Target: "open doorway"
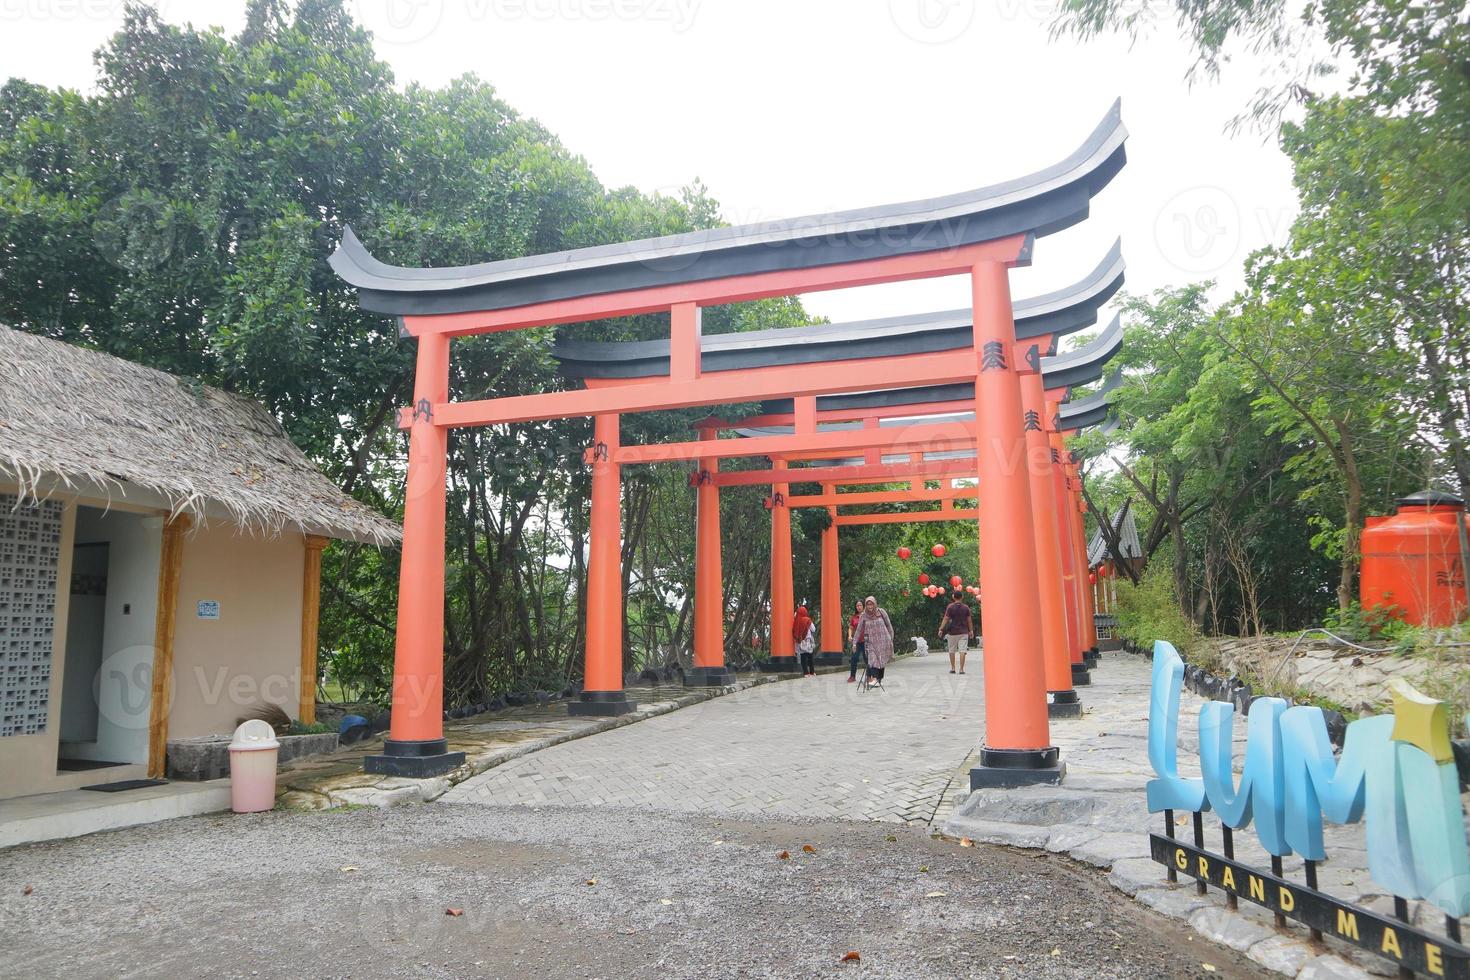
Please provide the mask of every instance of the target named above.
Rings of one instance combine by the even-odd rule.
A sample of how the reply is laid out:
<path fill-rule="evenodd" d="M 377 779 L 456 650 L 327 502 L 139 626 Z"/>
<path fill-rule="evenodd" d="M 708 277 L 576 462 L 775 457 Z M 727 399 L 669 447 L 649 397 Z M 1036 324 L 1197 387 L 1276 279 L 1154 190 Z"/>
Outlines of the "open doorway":
<path fill-rule="evenodd" d="M 57 768 L 59 772 L 74 772 L 147 762 L 152 670 L 162 519 L 148 515 L 80 506 L 77 510 L 64 657 Z"/>

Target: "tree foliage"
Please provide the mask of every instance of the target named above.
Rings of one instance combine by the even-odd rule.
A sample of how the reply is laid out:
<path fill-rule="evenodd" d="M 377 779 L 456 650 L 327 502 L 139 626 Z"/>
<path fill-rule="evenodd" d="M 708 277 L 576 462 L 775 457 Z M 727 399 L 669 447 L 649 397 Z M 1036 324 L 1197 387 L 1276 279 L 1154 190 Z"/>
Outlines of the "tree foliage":
<path fill-rule="evenodd" d="M 94 348 L 258 398 L 344 491 L 401 518 L 406 439 L 395 429 L 395 409 L 409 399 L 414 351 L 387 317 L 364 313 L 325 260 L 349 223 L 385 261 L 414 266 L 476 262 L 710 227 L 719 222 L 719 207 L 696 181 L 675 197 L 604 188 L 586 162 L 472 75 L 435 90 L 412 84 L 401 90 L 341 0 L 253 0 L 239 36 L 168 25 L 146 4 L 129 5 L 123 27 L 97 54 L 97 88 L 90 95 L 11 79 L 0 96 L 0 318 L 18 328 Z M 445 686 L 451 704 L 528 686 L 559 688 L 580 671 L 589 480 L 580 456 L 591 435 L 588 419 L 457 430 L 450 439 Z M 693 497 L 680 466 L 629 467 L 624 494 L 628 666 L 686 660 L 689 641 Z M 398 557 L 396 551 L 338 544 L 324 559 L 323 659 L 353 690 L 384 697 L 390 679 Z M 647 316 L 602 323 L 493 334 L 456 343 L 451 386 L 457 398 L 489 398 L 567 388 L 549 352 L 558 329 L 597 339 L 648 338 L 667 331 L 667 317 Z M 727 582 L 736 603 L 731 648 L 759 630 L 767 542 L 742 530 L 761 506 L 758 491 L 726 494 Z M 778 299 L 708 310 L 704 330 L 711 333 L 809 322 L 798 301 Z M 700 411 L 629 416 L 622 429 L 628 442 L 686 438 Z"/>

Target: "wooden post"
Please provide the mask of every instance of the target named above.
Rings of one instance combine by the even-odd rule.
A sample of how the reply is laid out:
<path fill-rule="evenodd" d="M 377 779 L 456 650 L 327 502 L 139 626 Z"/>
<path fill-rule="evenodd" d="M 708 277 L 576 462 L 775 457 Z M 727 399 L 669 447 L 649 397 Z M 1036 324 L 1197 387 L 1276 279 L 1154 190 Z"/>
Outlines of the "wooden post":
<path fill-rule="evenodd" d="M 163 528 L 157 594 L 154 646 L 155 652 L 152 666 L 148 764 L 148 777 L 164 778 L 166 770 L 166 749 L 173 668 L 176 615 L 183 547 L 183 535 L 193 523 L 188 515 L 180 514 L 168 519 Z"/>
<path fill-rule="evenodd" d="M 315 723 L 316 689 L 318 670 L 318 648 L 320 577 L 322 552 L 329 539 L 314 535 L 306 535 L 303 568 L 300 663 L 299 721 L 306 726 Z"/>

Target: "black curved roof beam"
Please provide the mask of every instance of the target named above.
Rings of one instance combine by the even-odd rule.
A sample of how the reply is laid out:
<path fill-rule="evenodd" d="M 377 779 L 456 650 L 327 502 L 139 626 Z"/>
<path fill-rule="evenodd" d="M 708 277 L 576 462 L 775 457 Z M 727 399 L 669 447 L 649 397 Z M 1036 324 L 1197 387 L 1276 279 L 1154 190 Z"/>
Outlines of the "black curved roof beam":
<path fill-rule="evenodd" d="M 712 335 L 701 339 L 701 368 L 705 372 L 930 352 L 966 348 L 972 345 L 972 310 L 963 309 L 852 322 Z M 1017 340 L 1051 335 L 1053 348 L 1057 337 L 1096 324 L 1098 311 L 1122 286 L 1126 267 L 1117 241 L 1089 275 L 1065 288 L 1013 303 Z M 561 340 L 553 350 L 564 375 L 572 379 L 653 377 L 667 375 L 670 370 L 670 342 L 667 338 L 644 341 L 604 342 Z"/>
<path fill-rule="evenodd" d="M 694 232 L 456 267 L 414 268 L 392 266 L 373 258 L 349 227 L 329 261 L 340 277 L 359 290 L 361 308 L 386 314 L 410 316 L 487 311 L 599 294 L 783 270 L 794 270 L 954 248 L 1028 232 L 1042 237 L 1085 220 L 1091 200 L 1124 165 L 1127 133 L 1121 121 L 1121 104 L 1116 101 L 1083 145 L 1061 162 L 1025 177 L 966 192 L 931 199 Z"/>
<path fill-rule="evenodd" d="M 1115 370 L 1098 390 L 1084 398 L 1064 403 L 1061 407 L 1056 425 L 1057 430 L 1064 431 L 1085 428 L 1103 423 L 1108 420 L 1110 407 L 1109 396 L 1121 385 L 1122 375 L 1121 370 Z"/>
<path fill-rule="evenodd" d="M 1103 367 L 1121 348 L 1123 333 L 1119 317 L 1115 316 L 1099 337 L 1083 347 L 1062 355 L 1043 357 L 1042 371 L 1047 390 L 1076 387 L 1102 378 Z M 818 396 L 816 400 L 816 411 L 890 408 L 906 405 L 921 405 L 974 398 L 974 389 L 972 381 L 949 384 Z M 762 414 L 784 414 L 794 411 L 791 399 L 775 399 L 761 402 Z"/>
<path fill-rule="evenodd" d="M 1123 332 L 1120 319 L 1116 316 L 1104 332 L 1084 347 L 1062 356 L 1042 359 L 1042 376 L 1048 391 L 1090 383 L 1102 377 L 1104 367 L 1120 350 Z M 961 384 L 882 391 L 824 397 L 843 402 L 839 407 L 818 397 L 816 409 L 890 407 L 896 404 L 912 404 L 921 412 L 923 405 L 973 397 L 973 385 Z M 1066 404 L 1060 414 L 1061 428 L 1080 428 L 1106 419 L 1108 397 L 1120 382 L 1120 374 L 1116 372 L 1099 390 L 1076 404 L 1069 416 Z M 900 427 L 917 423 L 968 422 L 974 420 L 974 412 L 880 418 L 879 428 Z M 737 436 L 749 438 L 791 434 L 794 430 L 790 424 L 733 428 Z M 859 421 L 818 422 L 818 432 L 860 429 L 865 423 Z M 894 402 L 880 397 L 898 393 L 913 399 L 907 402 Z M 854 400 L 879 395 L 869 402 L 854 404 Z"/>

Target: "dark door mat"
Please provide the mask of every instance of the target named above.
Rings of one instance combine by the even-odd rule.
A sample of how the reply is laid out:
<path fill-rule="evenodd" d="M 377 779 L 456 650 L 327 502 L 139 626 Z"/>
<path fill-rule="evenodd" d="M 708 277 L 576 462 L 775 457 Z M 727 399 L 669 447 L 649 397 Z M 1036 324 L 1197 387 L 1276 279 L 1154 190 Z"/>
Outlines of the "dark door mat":
<path fill-rule="evenodd" d="M 61 772 L 75 772 L 95 770 L 125 765 L 126 763 L 84 759 L 70 759 L 60 758 L 57 763 L 57 769 Z"/>
<path fill-rule="evenodd" d="M 103 792 L 118 792 L 155 786 L 166 785 L 168 780 L 160 779 L 133 779 L 119 781 L 111 783 L 98 784 L 80 787 L 84 790 Z"/>

